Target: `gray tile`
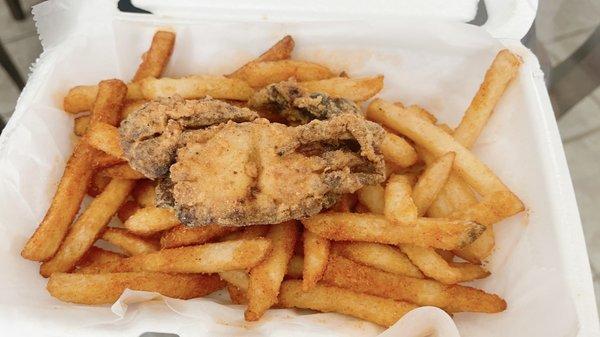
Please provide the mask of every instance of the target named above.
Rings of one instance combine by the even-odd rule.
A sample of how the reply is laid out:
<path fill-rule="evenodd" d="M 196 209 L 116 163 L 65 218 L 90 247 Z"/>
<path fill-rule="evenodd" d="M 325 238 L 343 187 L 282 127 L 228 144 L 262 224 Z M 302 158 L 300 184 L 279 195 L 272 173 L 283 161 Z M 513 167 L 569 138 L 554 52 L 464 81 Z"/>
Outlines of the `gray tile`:
<path fill-rule="evenodd" d="M 16 66 L 24 78 L 28 77 L 30 65 L 37 59 L 42 50 L 42 48 L 36 34 L 22 39 L 5 44 L 5 48 L 15 63 Z M 5 121 L 12 113 L 17 99 L 19 95 L 19 91 L 4 71 L 0 68 L 0 114 Z"/>
<path fill-rule="evenodd" d="M 571 33 L 584 29 L 589 29 L 594 27 L 600 23 L 600 2 L 593 0 L 547 0 L 539 2 L 538 12 L 536 19 L 536 27 L 538 39 L 544 43 L 555 42 L 562 37 L 567 36 Z"/>
<path fill-rule="evenodd" d="M 21 0 L 22 7 L 27 16 L 24 20 L 18 21 L 13 18 L 8 8 L 4 1 L 0 4 L 0 39 L 5 43 L 36 34 L 36 31 L 34 23 L 32 19 L 31 11 L 31 7 L 42 1 L 36 0 L 29 0 L 25 1 Z"/>
<path fill-rule="evenodd" d="M 586 97 L 565 114 L 563 115 L 558 124 L 563 142 L 568 142 L 600 128 L 600 86 L 590 95 Z"/>
<path fill-rule="evenodd" d="M 597 131 L 584 137 L 568 143 L 564 146 L 575 190 L 582 221 L 591 264 L 596 271 L 600 271 L 600 212 L 598 212 L 598 200 L 600 200 L 600 180 L 598 177 L 600 170 L 598 164 L 600 161 L 600 131 Z"/>
<path fill-rule="evenodd" d="M 566 59 L 582 45 L 591 34 L 596 26 L 592 26 L 584 29 L 577 30 L 577 32 L 564 38 L 560 39 L 557 41 L 545 43 L 543 44 L 547 51 L 549 56 L 550 61 L 552 66 L 555 66 Z"/>

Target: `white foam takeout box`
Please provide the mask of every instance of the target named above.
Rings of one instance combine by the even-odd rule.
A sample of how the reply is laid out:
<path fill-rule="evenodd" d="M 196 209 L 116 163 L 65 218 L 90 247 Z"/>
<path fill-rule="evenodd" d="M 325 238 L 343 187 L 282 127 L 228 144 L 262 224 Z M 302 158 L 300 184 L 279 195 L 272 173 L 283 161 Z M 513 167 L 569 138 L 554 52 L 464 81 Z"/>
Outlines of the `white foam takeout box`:
<path fill-rule="evenodd" d="M 519 42 L 531 25 L 537 4 L 534 0 L 487 1 L 489 20 L 483 28 L 465 24 L 476 12 L 475 0 L 417 2 L 365 1 L 241 1 L 135 1 L 139 6 L 154 11 L 154 16 L 118 13 L 113 1 L 54 0 L 35 6 L 33 12 L 44 49 L 17 104 L 16 110 L 0 138 L 0 316 L 1 336 L 137 336 L 148 331 L 169 332 L 189 336 L 421 336 L 435 332 L 437 336 L 459 336 L 487 336 L 599 336 L 598 323 L 590 272 L 578 211 L 558 131 L 536 57 Z M 294 57 L 323 63 L 337 71 L 346 70 L 352 76 L 385 74 L 385 87 L 380 97 L 424 106 L 450 125 L 456 125 L 480 83 L 484 73 L 497 51 L 505 47 L 522 56 L 524 63 L 473 150 L 523 199 L 529 211 L 496 225 L 497 248 L 487 266 L 493 275 L 472 284 L 506 298 L 509 308 L 501 314 L 455 314 L 454 321 L 439 309 L 424 307 L 411 312 L 387 331 L 370 323 L 337 314 L 287 310 L 270 310 L 259 323 L 243 322 L 243 307 L 228 305 L 220 295 L 188 301 L 169 299 L 151 293 L 128 291 L 112 306 L 83 306 L 58 302 L 45 291 L 46 280 L 38 275 L 38 264 L 20 258 L 19 251 L 44 215 L 73 146 L 72 117 L 61 110 L 62 97 L 73 85 L 94 83 L 106 78 L 130 79 L 157 26 L 177 31 L 177 44 L 165 75 L 176 76 L 195 73 L 220 74 L 230 72 L 288 33 L 298 41 Z"/>

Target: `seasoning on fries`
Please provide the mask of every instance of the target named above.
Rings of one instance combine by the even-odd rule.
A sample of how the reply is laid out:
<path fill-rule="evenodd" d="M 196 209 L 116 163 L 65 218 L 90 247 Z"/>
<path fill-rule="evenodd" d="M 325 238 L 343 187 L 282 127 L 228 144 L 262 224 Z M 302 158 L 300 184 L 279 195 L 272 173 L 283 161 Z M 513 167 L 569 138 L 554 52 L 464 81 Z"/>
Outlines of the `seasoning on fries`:
<path fill-rule="evenodd" d="M 454 130 L 422 107 L 374 98 L 364 114 L 359 104 L 376 96 L 384 88 L 384 75 L 355 78 L 328 65 L 293 59 L 294 39 L 287 35 L 262 54 L 226 76 L 192 74 L 179 78 L 162 77 L 175 45 L 176 33 L 158 30 L 129 85 L 119 80 L 103 80 L 97 85 L 77 85 L 64 96 L 64 110 L 69 113 L 90 112 L 75 117 L 73 132 L 80 137 L 69 159 L 48 212 L 21 252 L 24 258 L 42 262 L 39 273 L 49 278 L 47 288 L 52 296 L 63 301 L 82 304 L 111 304 L 125 289 L 150 291 L 178 299 L 198 298 L 225 287 L 233 304 L 245 305 L 245 320 L 258 321 L 271 307 L 308 309 L 347 314 L 388 328 L 409 311 L 420 306 L 435 306 L 450 312 L 497 313 L 508 307 L 502 297 L 459 284 L 491 275 L 481 264 L 494 251 L 493 225 L 524 210 L 523 202 L 482 162 L 469 150 L 479 137 L 496 105 L 517 73 L 522 60 L 507 50 L 498 52 L 458 126 Z M 86 192 L 93 198 L 76 218 Z M 98 239 L 113 246 L 113 251 L 94 246 Z M 123 226 L 107 225 L 116 216 Z M 130 125 L 126 137 L 119 122 Z M 136 165 L 129 165 L 136 150 Z"/>

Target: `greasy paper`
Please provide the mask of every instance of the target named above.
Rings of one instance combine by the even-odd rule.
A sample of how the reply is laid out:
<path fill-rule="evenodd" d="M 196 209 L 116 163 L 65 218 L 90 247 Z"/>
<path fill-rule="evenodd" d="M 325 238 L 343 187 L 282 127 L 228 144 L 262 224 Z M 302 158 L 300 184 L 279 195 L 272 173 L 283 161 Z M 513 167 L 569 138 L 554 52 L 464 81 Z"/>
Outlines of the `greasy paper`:
<path fill-rule="evenodd" d="M 162 27 L 178 32 L 175 50 L 166 72 L 167 76 L 228 73 L 255 56 L 287 33 L 297 40 L 293 58 L 323 63 L 337 72 L 345 71 L 354 77 L 385 74 L 385 87 L 380 97 L 409 104 L 418 104 L 433 112 L 443 122 L 456 126 L 478 87 L 491 60 L 503 46 L 480 28 L 459 23 L 402 20 L 397 22 L 352 22 L 294 23 L 194 21 L 117 14 L 111 1 L 90 1 L 84 6 L 78 2 L 66 0 L 40 4 L 34 11 L 44 50 L 18 103 L 14 116 L 0 140 L 0 321 L 19 335 L 135 336 L 147 331 L 170 332 L 185 336 L 421 336 L 436 332 L 436 336 L 472 336 L 575 336 L 578 325 L 571 292 L 567 286 L 557 231 L 561 219 L 548 209 L 558 209 L 553 181 L 556 174 L 548 163 L 544 130 L 539 127 L 540 106 L 531 78 L 539 72 L 535 58 L 517 42 L 504 41 L 525 60 L 518 76 L 499 104 L 474 150 L 525 203 L 529 211 L 495 225 L 496 249 L 487 266 L 493 275 L 472 284 L 507 299 L 509 309 L 499 314 L 456 313 L 453 320 L 441 310 L 429 307 L 420 308 L 407 315 L 389 330 L 343 315 L 290 310 L 271 310 L 258 322 L 248 323 L 243 320 L 243 307 L 229 304 L 218 294 L 205 299 L 182 301 L 144 292 L 126 291 L 113 306 L 86 306 L 64 303 L 50 297 L 45 288 L 46 281 L 38 273 L 38 264 L 21 258 L 18 253 L 45 214 L 73 144 L 73 117 L 61 110 L 61 100 L 70 87 L 81 84 L 91 84 L 107 78 L 131 79 L 155 29 Z"/>

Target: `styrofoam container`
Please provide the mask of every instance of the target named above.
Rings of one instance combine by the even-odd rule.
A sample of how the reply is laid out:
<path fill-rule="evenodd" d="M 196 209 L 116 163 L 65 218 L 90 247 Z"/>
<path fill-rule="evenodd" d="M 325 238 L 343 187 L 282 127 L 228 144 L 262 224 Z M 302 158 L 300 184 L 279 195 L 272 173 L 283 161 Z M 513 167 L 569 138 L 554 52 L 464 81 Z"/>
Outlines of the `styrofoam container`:
<path fill-rule="evenodd" d="M 241 1 L 213 2 L 176 1 L 168 4 L 152 0 L 136 1 L 156 15 L 120 14 L 112 1 L 54 0 L 34 7 L 35 20 L 44 48 L 21 95 L 14 114 L 0 138 L 0 325 L 3 335 L 42 336 L 137 336 L 146 331 L 172 332 L 184 336 L 416 336 L 434 332 L 442 336 L 600 336 L 588 260 L 577 207 L 557 127 L 537 60 L 519 41 L 532 22 L 536 4 L 525 1 L 488 1 L 491 20 L 484 28 L 464 24 L 474 13 L 474 1 L 461 0 L 445 12 L 446 1 L 432 1 L 420 7 L 415 2 L 394 3 L 382 0 L 367 5 L 357 1 L 332 1 L 326 6 L 316 1 L 266 2 L 249 4 Z M 113 77 L 130 79 L 156 28 L 165 26 L 177 32 L 177 43 L 165 75 L 228 73 L 255 56 L 286 34 L 293 35 L 297 43 L 294 57 L 325 64 L 335 71 L 347 70 L 351 76 L 385 74 L 385 87 L 380 97 L 424 106 L 449 125 L 456 125 L 477 89 L 485 71 L 499 49 L 508 48 L 522 57 L 525 63 L 495 111 L 473 151 L 525 202 L 528 211 L 496 225 L 497 248 L 488 264 L 492 276 L 472 284 L 505 297 L 509 309 L 499 314 L 456 314 L 453 320 L 439 309 L 424 307 L 413 311 L 388 330 L 343 315 L 271 309 L 259 323 L 243 322 L 243 307 L 227 305 L 220 294 L 204 299 L 181 301 L 143 292 L 127 291 L 114 306 L 84 306 L 58 302 L 45 291 L 45 280 L 38 273 L 38 264 L 20 258 L 20 250 L 45 213 L 73 146 L 73 117 L 61 110 L 61 99 L 70 87 Z M 493 13 L 516 13 L 522 14 L 497 18 Z"/>

